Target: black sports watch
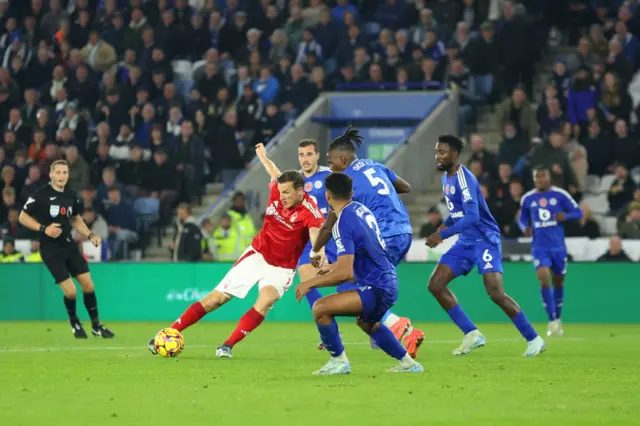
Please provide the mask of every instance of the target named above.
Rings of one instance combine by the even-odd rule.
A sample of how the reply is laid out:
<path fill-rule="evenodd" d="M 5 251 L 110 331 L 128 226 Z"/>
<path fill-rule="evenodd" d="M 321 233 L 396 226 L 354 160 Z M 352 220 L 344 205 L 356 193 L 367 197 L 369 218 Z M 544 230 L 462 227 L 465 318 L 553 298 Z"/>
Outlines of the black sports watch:
<path fill-rule="evenodd" d="M 39 228 L 40 233 L 43 233 L 44 235 L 46 228 L 46 226 L 42 225 L 40 225 L 40 230 Z"/>

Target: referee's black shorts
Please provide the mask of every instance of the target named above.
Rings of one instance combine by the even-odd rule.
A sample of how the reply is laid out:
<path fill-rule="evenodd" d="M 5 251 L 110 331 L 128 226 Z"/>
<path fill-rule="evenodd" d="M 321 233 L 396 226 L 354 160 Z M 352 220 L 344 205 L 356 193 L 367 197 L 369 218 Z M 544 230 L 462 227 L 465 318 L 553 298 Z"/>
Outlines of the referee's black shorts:
<path fill-rule="evenodd" d="M 77 244 L 73 242 L 48 246 L 41 246 L 41 255 L 43 262 L 53 277 L 56 285 L 66 280 L 70 277 L 74 277 L 89 272 L 89 268 L 87 262 L 78 248 Z"/>

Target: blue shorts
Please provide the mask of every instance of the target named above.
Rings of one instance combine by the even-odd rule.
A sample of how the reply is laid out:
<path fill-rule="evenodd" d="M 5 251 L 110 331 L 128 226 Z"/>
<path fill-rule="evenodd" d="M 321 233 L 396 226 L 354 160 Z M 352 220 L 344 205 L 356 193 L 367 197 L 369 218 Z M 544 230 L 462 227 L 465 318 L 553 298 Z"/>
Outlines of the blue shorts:
<path fill-rule="evenodd" d="M 394 305 L 397 300 L 398 293 L 397 288 L 397 276 L 394 274 L 386 274 L 379 278 L 387 284 L 391 284 L 390 288 L 379 288 L 368 286 L 358 287 L 356 290 L 361 299 L 363 308 L 362 313 L 359 318 L 364 322 L 374 324 L 380 322 L 388 310 Z"/>
<path fill-rule="evenodd" d="M 566 249 L 555 250 L 539 249 L 534 248 L 532 251 L 533 263 L 536 270 L 543 267 L 548 267 L 556 275 L 560 275 L 564 276 L 566 274 L 567 264 L 567 253 Z"/>
<path fill-rule="evenodd" d="M 391 236 L 384 239 L 385 241 L 387 253 L 388 253 L 393 265 L 396 266 L 403 260 L 410 248 L 412 243 L 412 234 L 401 234 L 399 235 Z M 359 290 L 358 284 L 349 282 L 338 285 L 337 290 L 339 292 L 354 290 Z"/>
<path fill-rule="evenodd" d="M 471 243 L 458 241 L 440 258 L 439 264 L 447 265 L 454 273 L 455 277 L 468 274 L 473 268 L 476 265 L 480 274 L 484 274 L 492 272 L 503 273 L 501 248 L 500 244 L 494 244 L 486 242 L 481 242 Z"/>
<path fill-rule="evenodd" d="M 334 263 L 337 259 L 337 249 L 334 241 L 332 237 L 325 246 L 325 254 L 329 263 Z M 311 241 L 309 241 L 305 247 L 299 260 L 298 264 L 298 268 L 304 265 L 311 263 L 309 257 L 312 247 Z"/>
<path fill-rule="evenodd" d="M 401 234 L 384 238 L 386 246 L 387 253 L 388 253 L 393 265 L 396 266 L 402 261 L 408 252 L 411 246 L 413 238 L 411 234 Z"/>

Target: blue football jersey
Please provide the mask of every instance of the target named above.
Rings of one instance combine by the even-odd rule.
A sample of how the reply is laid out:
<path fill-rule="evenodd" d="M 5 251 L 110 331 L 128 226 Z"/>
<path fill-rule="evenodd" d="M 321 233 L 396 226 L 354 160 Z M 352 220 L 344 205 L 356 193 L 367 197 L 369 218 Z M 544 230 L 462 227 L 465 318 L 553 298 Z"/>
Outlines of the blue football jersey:
<path fill-rule="evenodd" d="M 381 164 L 368 159 L 357 159 L 343 172 L 353 179 L 354 200 L 366 206 L 373 214 L 378 222 L 381 234 L 383 238 L 404 234 L 412 234 L 412 229 L 408 213 L 393 185 L 397 178 L 394 172 Z"/>
<path fill-rule="evenodd" d="M 477 179 L 467 168 L 461 165 L 458 171 L 452 176 L 448 177 L 446 172 L 442 177 L 442 183 L 445 200 L 450 213 L 444 224 L 449 227 L 440 233 L 443 239 L 459 233 L 459 241 L 473 243 L 482 241 L 499 244 L 501 240 L 499 227 L 490 212 L 486 202 L 483 197 Z"/>
<path fill-rule="evenodd" d="M 521 203 L 521 210 L 518 222 L 522 229 L 531 226 L 533 233 L 532 249 L 558 250 L 565 250 L 564 227 L 555 218 L 556 214 L 561 212 L 565 213 L 566 220 L 573 220 L 582 218 L 582 213 L 577 204 L 570 194 L 561 188 L 551 187 L 549 191 L 540 192 L 535 189 L 526 193 L 522 198 Z"/>
<path fill-rule="evenodd" d="M 316 203 L 321 212 L 322 212 L 326 217 L 330 208 L 326 199 L 325 184 L 325 179 L 331 172 L 330 168 L 322 166 L 321 165 L 311 177 L 308 177 L 301 172 L 304 178 L 304 190 Z"/>
<path fill-rule="evenodd" d="M 336 242 L 338 257 L 345 255 L 354 255 L 354 277 L 359 286 L 370 286 L 376 288 L 393 290 L 397 285 L 397 280 L 380 279 L 384 275 L 396 275 L 395 269 L 385 248 L 385 243 L 376 219 L 372 212 L 364 205 L 353 200 L 340 213 L 337 221 L 333 228 L 333 237 Z"/>

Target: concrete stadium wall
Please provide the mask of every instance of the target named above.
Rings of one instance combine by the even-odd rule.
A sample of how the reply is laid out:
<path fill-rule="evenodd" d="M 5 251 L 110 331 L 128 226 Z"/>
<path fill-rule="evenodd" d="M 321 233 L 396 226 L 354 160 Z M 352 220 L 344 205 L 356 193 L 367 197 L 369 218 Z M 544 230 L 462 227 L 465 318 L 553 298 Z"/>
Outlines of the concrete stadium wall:
<path fill-rule="evenodd" d="M 92 264 L 91 269 L 97 288 L 101 317 L 106 321 L 172 321 L 190 304 L 198 300 L 219 282 L 229 269 L 231 264 L 139 263 L 135 264 Z M 640 323 L 640 310 L 636 308 L 640 295 L 638 280 L 640 264 L 573 263 L 569 267 L 569 273 L 566 284 L 564 318 L 567 322 L 597 322 Z M 1 264 L 0 269 L 0 320 L 66 320 L 61 293 L 42 264 Z M 441 322 L 450 320 L 426 289 L 426 284 L 434 267 L 434 263 L 407 263 L 399 266 L 400 296 L 394 311 L 415 321 Z M 505 286 L 508 293 L 517 300 L 530 319 L 539 322 L 546 321 L 540 298 L 538 284 L 531 263 L 505 263 Z M 477 322 L 503 322 L 508 320 L 503 314 L 486 296 L 480 276 L 473 272 L 452 283 L 452 289 L 471 318 Z M 311 321 L 311 315 L 306 300 L 298 305 L 292 288 L 268 315 L 269 319 L 276 321 Z M 255 287 L 245 300 L 234 300 L 205 320 L 235 321 L 254 303 L 257 291 Z M 81 302 L 77 308 L 82 319 L 87 317 Z"/>

